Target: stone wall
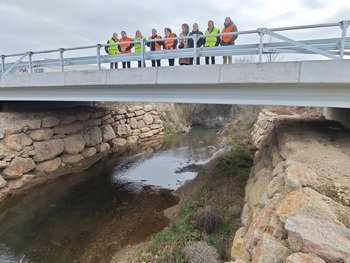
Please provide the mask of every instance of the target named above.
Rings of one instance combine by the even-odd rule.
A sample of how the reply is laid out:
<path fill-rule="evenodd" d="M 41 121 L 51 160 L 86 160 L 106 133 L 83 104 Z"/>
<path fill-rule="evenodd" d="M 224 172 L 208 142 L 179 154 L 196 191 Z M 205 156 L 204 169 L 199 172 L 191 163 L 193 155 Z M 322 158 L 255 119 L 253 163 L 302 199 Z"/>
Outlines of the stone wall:
<path fill-rule="evenodd" d="M 134 144 L 141 140 L 149 139 L 159 135 L 163 135 L 163 125 L 158 113 L 158 109 L 154 105 L 150 105 L 114 108 L 99 108 L 89 107 L 68 109 L 64 111 L 53 111 L 46 113 L 0 113 L 0 201 L 6 196 L 33 183 L 36 179 L 45 177 L 48 173 L 54 173 L 69 166 L 77 165 L 83 161 L 88 161 L 103 153 L 128 145 Z"/>
<path fill-rule="evenodd" d="M 231 253 L 234 262 L 286 262 L 290 263 L 311 262 L 350 262 L 350 198 L 349 194 L 350 182 L 350 133 L 333 122 L 322 120 L 301 120 L 299 116 L 280 116 L 274 113 L 266 111 L 261 112 L 251 134 L 252 140 L 258 150 L 255 156 L 255 163 L 246 187 L 245 202 L 241 218 L 242 226 L 235 235 Z"/>

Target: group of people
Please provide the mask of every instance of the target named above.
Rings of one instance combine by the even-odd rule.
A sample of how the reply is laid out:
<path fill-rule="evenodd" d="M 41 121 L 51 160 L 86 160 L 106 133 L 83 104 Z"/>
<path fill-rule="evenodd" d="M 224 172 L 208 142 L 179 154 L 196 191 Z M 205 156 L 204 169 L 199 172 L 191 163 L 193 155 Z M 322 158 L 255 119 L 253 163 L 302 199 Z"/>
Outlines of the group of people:
<path fill-rule="evenodd" d="M 204 37 L 198 37 L 196 45 L 198 47 L 208 47 L 234 45 L 238 34 L 226 34 L 221 36 L 216 36 L 217 34 L 226 33 L 237 32 L 237 27 L 233 22 L 230 17 L 226 17 L 225 20 L 223 29 L 221 31 L 214 26 L 214 22 L 211 20 L 208 21 L 208 27 L 203 36 L 203 32 L 199 31 L 199 27 L 197 23 L 193 23 L 193 28 L 191 32 L 188 24 L 182 24 L 182 31 L 178 37 L 183 37 L 196 35 Z M 105 48 L 106 53 L 110 55 L 123 54 L 131 53 L 133 47 L 135 53 L 140 53 L 142 48 L 141 44 L 145 42 L 146 38 L 142 34 L 140 30 L 136 30 L 135 36 L 134 38 L 128 37 L 125 31 L 121 31 L 121 38 L 118 39 L 117 33 L 113 33 L 113 35 L 107 42 L 108 45 Z M 158 34 L 156 29 L 152 29 L 152 35 L 147 39 L 152 40 L 146 43 L 150 51 L 169 50 L 180 48 L 193 48 L 195 43 L 192 38 L 186 38 L 178 40 L 172 38 L 177 38 L 177 35 L 169 28 L 165 28 L 163 38 Z M 194 58 L 179 58 L 179 65 L 192 65 Z M 215 56 L 205 57 L 205 64 L 215 64 Z M 228 64 L 232 63 L 232 56 L 223 56 L 223 63 Z M 152 60 L 152 67 L 161 67 L 161 59 L 156 60 Z M 114 62 L 109 64 L 111 69 L 118 69 L 118 62 Z M 129 60 L 128 62 L 122 62 L 123 68 L 130 68 L 131 64 Z M 175 65 L 175 59 L 168 59 L 170 67 Z M 200 65 L 200 58 L 197 57 L 196 65 Z M 142 67 L 142 62 L 138 60 L 138 67 Z"/>

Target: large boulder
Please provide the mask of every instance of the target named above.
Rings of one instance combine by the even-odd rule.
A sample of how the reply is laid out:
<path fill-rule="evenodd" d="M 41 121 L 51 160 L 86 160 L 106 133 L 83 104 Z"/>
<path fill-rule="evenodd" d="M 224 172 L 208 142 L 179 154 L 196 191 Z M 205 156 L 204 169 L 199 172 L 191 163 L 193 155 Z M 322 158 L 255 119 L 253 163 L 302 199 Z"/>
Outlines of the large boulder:
<path fill-rule="evenodd" d="M 106 142 L 116 137 L 115 133 L 111 125 L 103 125 L 101 126 L 102 138 L 103 142 Z"/>
<path fill-rule="evenodd" d="M 36 175 L 28 174 L 24 174 L 21 178 L 14 180 L 8 181 L 7 186 L 8 188 L 12 190 L 19 189 L 23 187 L 31 181 L 35 176 Z"/>
<path fill-rule="evenodd" d="M 151 114 L 147 112 L 147 113 L 144 114 L 143 121 L 148 125 L 153 123 L 153 118 Z"/>
<path fill-rule="evenodd" d="M 52 116 L 47 116 L 42 119 L 42 128 L 50 128 L 55 126 L 59 124 L 60 120 L 56 117 Z"/>
<path fill-rule="evenodd" d="M 110 145 L 107 143 L 102 143 L 100 144 L 95 147 L 98 152 L 104 152 L 110 149 Z"/>
<path fill-rule="evenodd" d="M 303 216 L 295 216 L 287 219 L 285 227 L 288 232 L 288 241 L 291 249 L 295 252 L 315 253 L 331 262 L 340 262 L 345 258 L 350 256 L 350 230 L 343 225 L 339 225 L 334 222 L 331 222 L 323 219 L 307 218 Z"/>
<path fill-rule="evenodd" d="M 322 219 L 340 225 L 342 225 L 337 216 L 334 212 L 329 204 L 333 202 L 331 199 L 325 196 L 320 194 L 311 188 L 306 187 L 304 188 L 298 189 L 286 195 L 281 201 L 278 205 L 276 211 L 281 221 L 286 222 L 288 218 L 298 215 L 307 218 Z"/>
<path fill-rule="evenodd" d="M 31 158 L 27 158 L 17 157 L 12 160 L 10 164 L 2 173 L 5 180 L 11 180 L 19 178 L 24 174 L 32 170 L 36 167 L 35 163 Z"/>
<path fill-rule="evenodd" d="M 55 134 L 73 134 L 79 132 L 84 126 L 83 124 L 79 122 L 75 122 L 75 123 L 64 125 L 55 126 L 53 129 Z"/>
<path fill-rule="evenodd" d="M 7 149 L 17 151 L 21 151 L 23 148 L 23 146 L 27 146 L 32 144 L 33 143 L 32 139 L 27 136 L 26 134 L 22 133 L 18 134 L 14 134 L 9 136 L 4 139 L 2 143 Z"/>
<path fill-rule="evenodd" d="M 34 142 L 34 148 L 36 153 L 33 157 L 34 162 L 40 162 L 52 159 L 59 155 L 63 152 L 65 148 L 65 144 L 63 140 L 61 139 L 53 139 L 53 140 L 38 142 Z"/>
<path fill-rule="evenodd" d="M 131 130 L 130 125 L 126 124 L 121 124 L 117 126 L 117 134 L 120 136 L 127 136 L 131 134 Z"/>
<path fill-rule="evenodd" d="M 81 134 L 76 134 L 68 136 L 64 138 L 63 139 L 63 140 L 65 144 L 65 148 L 64 152 L 70 154 L 74 155 L 79 153 L 83 151 L 85 146 L 86 142 L 84 138 Z"/>
<path fill-rule="evenodd" d="M 257 246 L 256 250 L 252 258 L 252 263 L 265 262 L 272 263 L 276 263 L 285 262 L 285 259 L 293 252 L 285 246 L 279 241 L 272 236 L 268 234 L 264 233 L 260 241 Z"/>
<path fill-rule="evenodd" d="M 37 164 L 36 169 L 36 171 L 41 172 L 47 173 L 48 172 L 52 172 L 56 170 L 60 167 L 62 162 L 61 163 L 61 158 L 57 157 L 51 160 L 45 161 Z"/>
<path fill-rule="evenodd" d="M 99 127 L 94 127 L 90 129 L 84 134 L 84 138 L 86 142 L 86 146 L 92 147 L 90 146 L 95 146 L 102 142 L 102 133 Z"/>
<path fill-rule="evenodd" d="M 114 138 L 113 140 L 112 138 L 111 145 L 111 146 L 115 148 L 117 147 L 121 147 L 126 145 L 127 144 L 127 140 L 122 138 Z"/>
<path fill-rule="evenodd" d="M 281 239 L 285 232 L 283 228 L 283 223 L 281 222 L 276 214 L 276 207 L 280 202 L 281 198 L 276 194 L 275 197 L 268 200 L 265 206 L 261 209 L 256 209 L 252 220 L 247 230 L 245 237 L 245 248 L 252 254 L 256 248 L 256 246 L 259 242 L 265 233 L 269 234 L 277 238 L 277 239 Z"/>
<path fill-rule="evenodd" d="M 309 168 L 307 164 L 292 162 L 287 162 L 286 167 L 285 188 L 286 192 L 288 193 L 305 186 L 311 187 L 315 189 L 317 189 L 320 185 L 317 174 L 314 170 Z"/>
<path fill-rule="evenodd" d="M 93 156 L 97 153 L 97 151 L 95 147 L 87 147 L 82 151 L 81 155 L 85 158 L 87 158 Z"/>
<path fill-rule="evenodd" d="M 40 130 L 35 130 L 31 132 L 30 132 L 29 136 L 32 140 L 37 141 L 45 141 L 49 140 L 53 137 L 54 133 L 52 129 L 38 129 Z"/>
<path fill-rule="evenodd" d="M 244 237 L 246 233 L 246 231 L 245 227 L 242 227 L 236 231 L 233 243 L 231 250 L 231 257 L 236 260 L 239 259 L 245 260 L 243 261 L 245 262 L 249 262 L 251 259 L 251 257 L 247 250 L 245 248 L 244 241 Z"/>
<path fill-rule="evenodd" d="M 245 198 L 248 203 L 250 207 L 257 206 L 258 206 L 264 197 L 265 196 L 267 196 L 267 192 L 268 186 L 270 182 L 272 179 L 272 170 L 268 168 L 265 168 L 261 169 L 256 173 L 255 177 L 250 179 L 247 184 L 245 192 L 248 193 Z"/>
<path fill-rule="evenodd" d="M 82 161 L 85 158 L 80 154 L 74 155 L 66 154 L 62 154 L 61 158 L 62 162 L 67 163 L 74 163 Z"/>
<path fill-rule="evenodd" d="M 0 189 L 4 188 L 5 187 L 7 183 L 0 174 Z"/>

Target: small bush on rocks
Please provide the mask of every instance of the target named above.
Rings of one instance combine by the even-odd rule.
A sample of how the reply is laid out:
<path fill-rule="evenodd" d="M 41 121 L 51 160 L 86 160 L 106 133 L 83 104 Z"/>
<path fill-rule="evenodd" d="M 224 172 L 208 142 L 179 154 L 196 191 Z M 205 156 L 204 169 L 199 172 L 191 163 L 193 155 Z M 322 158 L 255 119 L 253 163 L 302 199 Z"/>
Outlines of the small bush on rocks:
<path fill-rule="evenodd" d="M 197 242 L 193 244 L 185 247 L 183 251 L 185 258 L 188 263 L 219 263 L 219 256 L 215 249 L 204 242 Z"/>
<path fill-rule="evenodd" d="M 195 213 L 193 217 L 196 227 L 201 231 L 203 231 L 209 234 L 213 232 L 222 226 L 223 222 L 223 218 L 218 213 L 214 211 L 209 207 L 200 210 Z"/>

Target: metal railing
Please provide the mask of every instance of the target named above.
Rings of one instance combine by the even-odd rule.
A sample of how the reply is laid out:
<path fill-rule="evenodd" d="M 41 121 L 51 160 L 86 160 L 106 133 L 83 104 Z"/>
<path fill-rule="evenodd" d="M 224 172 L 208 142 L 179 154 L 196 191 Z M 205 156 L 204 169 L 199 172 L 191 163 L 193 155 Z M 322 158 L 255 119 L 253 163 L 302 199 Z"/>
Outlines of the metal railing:
<path fill-rule="evenodd" d="M 39 51 L 34 52 L 30 51 L 24 53 L 7 55 L 1 55 L 1 65 L 0 70 L 1 74 L 13 74 L 17 73 L 21 70 L 30 73 L 34 73 L 36 68 L 43 68 L 58 67 L 60 71 L 65 71 L 65 68 L 74 65 L 96 65 L 98 70 L 102 69 L 101 64 L 106 63 L 134 61 L 140 61 L 164 59 L 185 58 L 194 58 L 192 63 L 196 64 L 196 57 L 223 56 L 233 56 L 256 55 L 259 57 L 259 62 L 263 62 L 263 55 L 268 54 L 317 54 L 333 60 L 341 60 L 350 55 L 350 37 L 346 36 L 350 20 L 345 20 L 338 23 L 319 24 L 289 27 L 273 28 L 259 28 L 255 30 L 241 31 L 234 33 L 228 33 L 231 35 L 239 35 L 239 43 L 244 42 L 244 36 L 259 36 L 257 43 L 249 44 L 239 44 L 228 46 L 204 47 L 199 47 L 195 44 L 193 48 L 187 48 L 170 50 L 150 51 L 146 51 L 146 44 L 152 42 L 158 42 L 160 39 L 144 39 L 140 41 L 124 42 L 122 44 L 133 43 L 141 43 L 141 52 L 137 53 L 110 55 L 101 55 L 101 48 L 118 45 L 121 43 L 111 44 L 99 44 L 88 46 L 69 48 L 60 48 L 51 50 Z M 277 32 L 323 29 L 321 28 L 341 28 L 340 37 L 326 38 L 317 38 L 306 40 L 295 40 Z M 80 51 L 82 50 L 90 52 L 93 48 L 93 55 L 72 57 L 64 55 L 71 51 Z M 207 35 L 194 35 L 189 37 L 166 38 L 169 40 L 192 39 L 194 44 L 200 39 Z M 33 59 L 38 55 L 43 55 L 46 54 L 57 54 L 57 58 L 49 59 Z M 10 58 L 18 58 L 15 62 L 5 62 Z M 209 36 L 220 37 L 227 34 L 214 34 Z M 270 42 L 265 41 L 264 36 L 270 36 Z M 280 41 L 278 42 L 271 42 L 271 37 Z M 145 63 L 141 63 L 142 67 Z"/>

